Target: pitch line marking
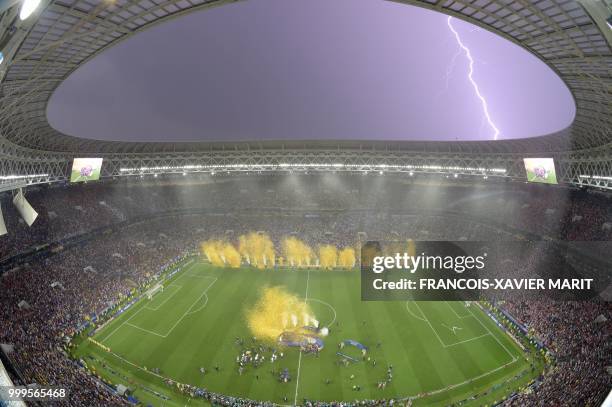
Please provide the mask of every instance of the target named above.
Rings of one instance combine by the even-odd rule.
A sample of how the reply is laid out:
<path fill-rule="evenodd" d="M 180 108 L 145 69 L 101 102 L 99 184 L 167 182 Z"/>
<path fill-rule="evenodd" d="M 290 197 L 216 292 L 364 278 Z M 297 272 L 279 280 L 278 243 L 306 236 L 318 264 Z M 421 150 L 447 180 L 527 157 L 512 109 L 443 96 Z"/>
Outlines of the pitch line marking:
<path fill-rule="evenodd" d="M 485 334 L 470 338 L 460 341 L 449 344 L 445 344 L 431 323 L 425 316 L 425 314 L 420 307 L 415 301 L 414 303 L 425 318 L 423 319 L 419 318 L 415 315 L 411 313 L 414 317 L 420 319 L 428 324 L 443 347 L 444 348 L 449 348 L 461 344 L 466 343 L 483 338 L 490 335 L 494 337 L 497 340 L 490 330 L 487 329 L 488 332 Z M 474 318 L 479 319 L 473 315 L 472 315 Z"/>
<path fill-rule="evenodd" d="M 331 327 L 336 320 L 337 316 L 337 313 L 334 307 L 328 303 L 319 299 L 311 298 L 306 301 L 311 301 L 318 302 L 324 305 L 325 305 L 331 309 L 334 315 L 332 321 L 327 325 Z"/>
<path fill-rule="evenodd" d="M 462 329 L 464 328 L 453 325 L 452 328 L 445 324 L 440 324 L 444 327 L 448 329 L 455 335 L 458 330 L 464 330 Z"/>
<path fill-rule="evenodd" d="M 479 318 L 475 316 L 471 309 L 469 311 L 487 331 L 488 333 L 492 335 L 495 340 L 502 346 L 511 357 L 514 361 L 516 358 L 508 349 L 505 345 L 501 343 L 501 342 L 490 330 Z"/>
<path fill-rule="evenodd" d="M 453 384 L 446 387 L 431 391 L 427 392 L 427 395 L 435 395 L 447 391 L 452 390 L 456 388 L 487 376 L 500 370 L 506 368 L 516 362 L 519 358 L 514 358 L 513 360 L 490 371 L 484 373 L 475 377 L 468 379 L 460 383 Z M 399 400 L 417 399 L 423 397 L 419 395 L 414 396 L 409 396 Z"/>
<path fill-rule="evenodd" d="M 515 363 L 519 359 L 515 357 L 512 361 L 498 367 L 475 377 L 466 380 L 462 382 L 451 385 L 446 387 L 431 391 L 427 392 L 427 395 L 433 395 L 441 393 L 448 391 L 480 379 L 507 367 Z M 113 352 L 109 352 L 112 356 L 144 372 L 165 380 L 169 379 L 172 380 L 176 380 L 169 377 L 164 376 L 145 369 L 126 359 Z M 421 398 L 420 394 L 413 396 L 408 396 L 398 400 L 408 400 Z"/>
<path fill-rule="evenodd" d="M 108 335 L 99 341 L 102 343 L 111 337 L 116 331 L 127 323 L 145 308 L 145 306 L 143 306 L 137 311 L 128 319 L 122 323 Z M 185 267 L 184 273 L 186 273 L 192 268 L 194 264 L 193 263 Z M 180 276 L 179 276 L 175 281 L 182 277 L 184 274 Z"/>
<path fill-rule="evenodd" d="M 188 312 L 188 315 L 194 314 L 205 308 L 208 302 L 209 298 L 205 292 L 205 296 L 206 300 L 202 306 L 195 310 Z"/>
<path fill-rule="evenodd" d="M 100 340 L 101 343 L 105 341 L 113 335 L 116 331 L 127 323 L 133 318 L 140 312 L 145 308 L 143 307 L 142 307 L 137 311 L 132 315 L 132 316 L 122 323 L 116 328 L 108 335 L 103 339 Z"/>
<path fill-rule="evenodd" d="M 409 300 L 408 302 L 407 300 L 406 305 L 407 312 L 417 319 L 422 321 L 427 322 L 427 320 L 425 318 L 421 317 L 418 316 L 411 311 L 409 307 Z"/>
<path fill-rule="evenodd" d="M 155 335 L 160 336 L 164 338 L 168 336 L 168 333 L 164 336 L 160 334 L 150 331 L 130 323 L 128 322 L 132 319 L 144 309 L 148 307 L 143 306 L 126 320 L 122 323 L 116 328 L 108 335 L 102 339 L 100 339 L 101 344 L 108 339 L 122 327 L 127 324 L 133 327 Z M 177 285 L 176 282 L 179 279 L 185 276 L 193 267 L 197 263 L 190 263 L 192 264 L 186 265 L 185 269 L 181 275 L 176 278 L 173 282 L 167 285 Z M 206 290 L 204 293 L 216 282 L 217 278 L 214 278 L 214 281 Z M 209 276 L 205 276 L 202 278 L 213 278 Z M 201 295 L 196 302 L 202 297 Z M 178 325 L 176 324 L 172 329 Z M 183 315 L 182 319 L 186 315 Z"/>
<path fill-rule="evenodd" d="M 469 342 L 486 337 L 491 335 L 489 333 L 485 333 L 485 334 L 475 337 L 457 342 L 444 346 L 447 348 L 461 344 Z"/>
<path fill-rule="evenodd" d="M 192 314 L 201 310 L 207 305 L 208 301 L 208 297 L 206 293 L 215 283 L 218 280 L 215 277 L 212 283 L 206 288 L 202 294 L 179 319 L 165 335 L 160 334 L 146 329 L 141 327 L 134 324 L 128 324 L 128 325 L 141 330 L 149 333 L 163 338 L 167 338 L 180 322 L 188 315 Z M 191 310 L 195 304 L 196 304 L 206 295 L 206 300 L 203 306 L 202 306 L 196 310 L 192 311 Z M 214 277 L 206 277 L 208 278 L 212 278 Z"/>
<path fill-rule="evenodd" d="M 206 292 L 215 284 L 218 278 L 216 277 L 215 277 L 211 284 L 206 288 L 202 294 L 179 319 L 166 334 L 164 338 L 170 335 L 171 333 L 185 317 L 189 314 L 192 309 L 198 302 L 202 297 L 206 296 Z M 212 277 L 208 277 L 206 278 L 210 278 Z"/>
<path fill-rule="evenodd" d="M 160 309 L 163 305 L 173 297 L 179 290 L 178 289 L 175 291 L 167 298 L 160 304 L 156 307 L 150 307 L 147 305 L 144 307 L 150 310 L 156 311 Z M 182 288 L 182 285 L 172 284 L 168 284 L 170 285 L 166 286 L 166 290 L 169 287 L 177 287 Z"/>
<path fill-rule="evenodd" d="M 472 315 L 466 315 L 462 316 L 458 314 L 456 310 L 454 309 L 448 301 L 444 301 L 451 309 L 456 316 L 461 319 L 472 317 L 474 316 Z M 466 308 L 465 305 L 464 308 Z"/>
<path fill-rule="evenodd" d="M 420 313 L 425 317 L 424 319 L 424 320 L 430 327 L 441 344 L 445 349 L 447 347 L 445 343 L 444 343 L 435 329 L 431 323 L 425 316 L 425 314 L 422 310 L 418 304 L 419 303 L 414 302 L 415 306 L 419 309 Z"/>
<path fill-rule="evenodd" d="M 300 350 L 298 362 L 298 367 L 296 381 L 296 385 L 294 401 L 294 406 L 297 405 L 298 391 L 299 387 L 300 371 L 301 367 L 302 351 Z M 305 298 L 305 302 L 309 301 L 308 300 L 309 284 L 310 270 L 308 270 L 307 279 Z"/>
<path fill-rule="evenodd" d="M 160 337 L 165 338 L 164 336 L 160 334 L 153 331 L 151 331 L 136 325 L 131 323 L 126 323 L 126 325 L 127 325 L 145 332 L 150 334 L 155 335 Z"/>

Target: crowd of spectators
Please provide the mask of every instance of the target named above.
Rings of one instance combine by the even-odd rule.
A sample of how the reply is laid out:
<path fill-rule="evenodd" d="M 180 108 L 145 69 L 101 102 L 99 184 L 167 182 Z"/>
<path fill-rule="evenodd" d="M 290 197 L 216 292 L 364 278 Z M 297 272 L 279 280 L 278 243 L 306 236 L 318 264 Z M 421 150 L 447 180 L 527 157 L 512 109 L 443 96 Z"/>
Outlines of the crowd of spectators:
<path fill-rule="evenodd" d="M 51 241 L 59 240 L 105 226 L 162 212 L 190 209 L 203 209 L 214 211 L 261 209 L 290 209 L 304 211 L 377 210 L 383 213 L 451 211 L 481 219 L 484 223 L 494 221 L 522 230 L 561 240 L 612 240 L 612 198 L 601 194 L 563 188 L 517 184 L 497 185 L 435 185 L 408 183 L 405 178 L 352 176 L 327 174 L 319 176 L 254 177 L 186 179 L 143 182 L 119 181 L 87 185 L 59 185 L 33 188 L 26 191 L 26 197 L 40 215 L 32 227 L 27 227 L 10 202 L 10 193 L 0 194 L 0 202 L 9 233 L 0 237 L 0 259 Z M 361 230 L 369 225 L 361 222 Z"/>
<path fill-rule="evenodd" d="M 161 227 L 160 223 L 130 227 L 116 234 L 107 235 L 42 260 L 36 261 L 4 274 L 0 279 L 0 343 L 11 344 L 14 350 L 8 354 L 28 384 L 35 383 L 42 385 L 62 385 L 70 387 L 70 399 L 66 405 L 77 406 L 114 405 L 123 403 L 120 399 L 107 391 L 103 385 L 80 369 L 65 353 L 64 348 L 66 341 L 84 322 L 142 285 L 170 259 L 175 258 L 194 243 L 188 235 L 171 235 L 166 238 L 159 237 L 156 228 Z"/>
<path fill-rule="evenodd" d="M 612 315 L 610 303 L 588 301 L 590 302 L 508 301 L 503 307 L 533 332 L 554 355 L 554 365 L 546 372 L 532 392 L 522 393 L 509 404 L 513 406 L 536 405 L 553 405 L 596 406 L 601 405 L 612 385 L 611 373 L 607 370 L 612 364 L 612 345 L 610 338 L 612 327 L 610 319 Z"/>
<path fill-rule="evenodd" d="M 0 238 L 0 260 L 42 244 L 89 232 L 96 234 L 93 239 L 23 265 L 0 276 L 0 343 L 13 345 L 9 355 L 26 382 L 44 385 L 68 385 L 72 391 L 65 405 L 76 406 L 118 405 L 124 402 L 67 356 L 64 349 L 66 341 L 84 321 L 103 310 L 134 289 L 142 286 L 169 260 L 198 247 L 199 242 L 211 238 L 235 239 L 241 234 L 251 231 L 266 231 L 278 247 L 282 237 L 295 235 L 313 246 L 330 243 L 339 247 L 354 246 L 358 241 L 399 239 L 432 240 L 515 240 L 518 229 L 543 234 L 557 239 L 604 240 L 611 237 L 606 225 L 610 222 L 609 198 L 577 191 L 534 192 L 529 190 L 512 191 L 466 187 L 438 187 L 408 184 L 390 179 L 382 186 L 380 178 L 357 177 L 344 183 L 324 177 L 297 179 L 241 179 L 212 182 L 204 180 L 194 184 L 157 183 L 125 183 L 45 188 L 25 194 L 40 215 L 32 228 L 25 226 L 6 198 L 1 203 L 9 234 Z M 507 301 L 507 310 L 531 329 L 555 355 L 556 365 L 547 371 L 533 392 L 519 395 L 510 405 L 595 405 L 602 400 L 612 383 L 606 367 L 612 365 L 610 343 L 612 310 L 608 303 Z M 124 226 L 110 233 L 93 233 L 98 229 L 119 223 Z M 231 397 L 213 395 L 218 404 L 234 405 Z M 378 405 L 382 401 L 370 401 L 367 405 Z"/>

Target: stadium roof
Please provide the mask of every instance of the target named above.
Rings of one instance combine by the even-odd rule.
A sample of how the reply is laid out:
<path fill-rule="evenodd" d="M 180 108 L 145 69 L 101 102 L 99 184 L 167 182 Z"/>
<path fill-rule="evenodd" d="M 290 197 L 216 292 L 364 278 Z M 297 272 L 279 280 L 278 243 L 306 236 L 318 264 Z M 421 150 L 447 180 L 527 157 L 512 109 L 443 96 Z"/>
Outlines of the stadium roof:
<path fill-rule="evenodd" d="M 46 106 L 53 91 L 75 69 L 106 48 L 160 21 L 199 9 L 226 3 L 222 1 L 186 0 L 53 0 L 44 2 L 40 14 L 18 26 L 13 36 L 20 36 L 11 59 L 5 63 L 5 75 L 0 88 L 0 132 L 10 144 L 31 149 L 62 152 L 139 153 L 194 151 L 243 150 L 266 148 L 413 150 L 448 152 L 500 153 L 572 151 L 604 146 L 612 142 L 612 52 L 606 37 L 612 34 L 607 26 L 593 20 L 593 10 L 585 8 L 586 4 L 569 0 L 465 0 L 457 1 L 447 0 L 401 1 L 408 4 L 430 8 L 465 20 L 489 30 L 522 46 L 537 56 L 559 74 L 572 92 L 577 108 L 576 118 L 570 128 L 562 132 L 541 137 L 516 140 L 475 142 L 365 142 L 329 141 L 230 143 L 147 143 L 97 141 L 68 136 L 53 129 L 47 121 Z M 8 28 L 6 12 L 0 30 Z"/>

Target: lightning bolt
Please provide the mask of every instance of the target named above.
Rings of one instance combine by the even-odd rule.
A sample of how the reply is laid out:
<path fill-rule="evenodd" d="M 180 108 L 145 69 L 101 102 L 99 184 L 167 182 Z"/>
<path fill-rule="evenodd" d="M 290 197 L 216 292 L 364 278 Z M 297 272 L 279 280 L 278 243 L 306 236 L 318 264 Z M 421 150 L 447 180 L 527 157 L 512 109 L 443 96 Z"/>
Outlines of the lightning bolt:
<path fill-rule="evenodd" d="M 461 49 L 454 54 L 452 59 L 451 62 L 447 68 L 446 72 L 445 81 L 445 90 L 448 90 L 450 78 L 453 72 L 456 65 L 456 61 L 457 57 L 461 54 Z"/>
<path fill-rule="evenodd" d="M 500 131 L 496 126 L 491 118 L 489 113 L 487 101 L 481 93 L 477 83 L 476 82 L 473 77 L 474 69 L 474 60 L 472 57 L 470 49 L 463 43 L 458 33 L 455 29 L 452 24 L 452 18 L 450 15 L 447 20 L 448 27 L 453 33 L 458 44 L 465 54 L 469 62 L 469 69 L 468 78 L 472 85 L 477 96 L 481 102 L 482 107 L 484 115 L 489 125 L 492 129 L 494 133 L 493 138 L 497 141 Z"/>

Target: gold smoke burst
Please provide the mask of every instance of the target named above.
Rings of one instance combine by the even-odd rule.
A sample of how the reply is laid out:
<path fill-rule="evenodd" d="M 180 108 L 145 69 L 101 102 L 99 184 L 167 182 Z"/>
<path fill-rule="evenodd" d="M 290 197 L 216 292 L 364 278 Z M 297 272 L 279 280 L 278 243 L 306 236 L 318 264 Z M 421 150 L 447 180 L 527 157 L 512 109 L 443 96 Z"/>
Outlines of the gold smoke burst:
<path fill-rule="evenodd" d="M 285 290 L 283 287 L 276 286 L 262 289 L 260 300 L 251 309 L 246 310 L 246 315 L 247 323 L 253 335 L 260 340 L 272 341 L 276 342 L 283 332 L 300 332 L 304 326 L 310 325 L 316 321 L 312 312 L 308 304 L 303 300 Z"/>
<path fill-rule="evenodd" d="M 225 267 L 238 268 L 241 264 L 241 258 L 239 253 L 233 245 L 227 242 L 218 240 L 209 240 L 201 244 L 201 251 L 213 265 L 220 267 Z"/>
<path fill-rule="evenodd" d="M 321 268 L 326 269 L 331 269 L 335 268 L 338 264 L 338 251 L 336 247 L 331 245 L 323 245 L 319 247 L 319 263 Z"/>
<path fill-rule="evenodd" d="M 263 233 L 252 232 L 250 233 L 239 237 L 239 252 L 248 264 L 261 269 L 274 267 L 276 258 L 273 242 L 267 234 Z"/>
<path fill-rule="evenodd" d="M 311 265 L 314 257 L 313 250 L 306 243 L 295 237 L 288 237 L 283 240 L 281 245 L 284 258 L 287 265 L 300 267 L 303 266 L 307 266 Z"/>
<path fill-rule="evenodd" d="M 356 263 L 356 255 L 355 250 L 351 247 L 347 247 L 339 251 L 338 256 L 338 263 L 339 267 L 351 269 L 355 267 Z"/>

